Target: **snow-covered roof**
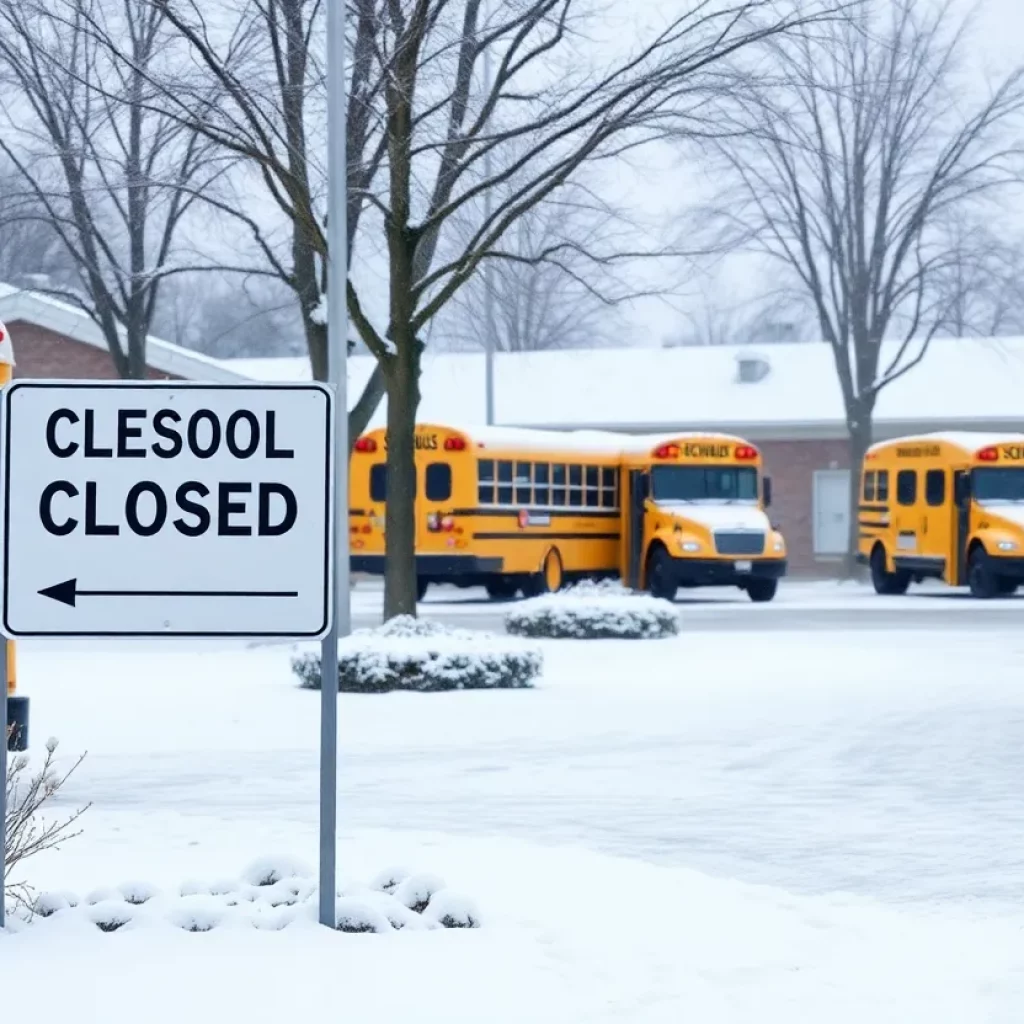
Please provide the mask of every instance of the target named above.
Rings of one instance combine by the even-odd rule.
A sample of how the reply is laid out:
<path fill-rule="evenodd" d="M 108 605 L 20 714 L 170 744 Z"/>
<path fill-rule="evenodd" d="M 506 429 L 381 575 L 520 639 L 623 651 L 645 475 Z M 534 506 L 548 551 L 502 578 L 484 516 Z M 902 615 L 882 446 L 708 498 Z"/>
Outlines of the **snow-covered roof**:
<path fill-rule="evenodd" d="M 598 455 L 645 455 L 660 445 L 675 442 L 707 440 L 722 440 L 742 444 L 744 439 L 727 434 L 693 431 L 653 435 L 637 435 L 595 430 L 545 431 L 540 429 L 496 426 L 477 426 L 429 421 L 419 417 L 418 430 L 436 428 L 464 434 L 476 443 L 499 451 L 503 448 L 528 449 L 539 451 L 562 451 L 567 449 Z"/>
<path fill-rule="evenodd" d="M 966 453 L 972 453 L 982 448 L 1008 444 L 1024 445 L 1024 433 L 1014 432 L 968 431 L 934 431 L 907 435 L 899 440 L 908 444 L 943 443 L 958 447 Z M 878 442 L 871 446 L 868 451 L 876 451 L 892 442 Z"/>
<path fill-rule="evenodd" d="M 720 430 L 742 436 L 844 436 L 845 415 L 831 347 L 823 343 L 762 345 L 756 357 L 769 363 L 768 375 L 754 382 L 740 382 L 737 362 L 748 354 L 741 346 L 575 350 L 496 355 L 495 362 L 495 419 L 501 424 L 536 428 L 621 430 L 630 433 L 667 433 L 690 429 Z M 1015 426 L 1024 420 L 1024 337 L 991 339 L 936 339 L 920 364 L 881 390 L 875 410 L 875 425 L 880 435 L 907 433 L 934 427 Z M 425 353 L 420 421 L 478 423 L 485 422 L 485 360 L 483 354 Z M 227 366 L 260 381 L 310 380 L 308 359 L 230 360 Z M 371 356 L 353 356 L 348 361 L 348 403 L 354 405 L 375 364 Z M 884 368 L 896 357 L 896 343 L 882 345 L 880 364 Z M 384 425 L 383 403 L 370 426 Z"/>
<path fill-rule="evenodd" d="M 87 345 L 107 351 L 107 344 L 99 327 L 83 310 L 50 296 L 0 283 L 0 320 L 10 324 L 19 321 L 27 322 Z M 147 365 L 155 370 L 188 380 L 221 383 L 231 383 L 252 380 L 251 376 L 236 369 L 227 363 L 151 336 L 147 340 Z M 14 359 L 18 359 L 18 338 L 16 328 L 13 332 Z"/>

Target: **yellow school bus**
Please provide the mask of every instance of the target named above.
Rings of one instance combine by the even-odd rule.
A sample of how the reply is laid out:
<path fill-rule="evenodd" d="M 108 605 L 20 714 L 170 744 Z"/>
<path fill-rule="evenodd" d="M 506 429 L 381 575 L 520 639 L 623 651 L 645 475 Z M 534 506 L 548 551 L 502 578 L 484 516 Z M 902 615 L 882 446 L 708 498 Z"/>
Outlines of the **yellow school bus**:
<path fill-rule="evenodd" d="M 1013 594 L 1024 579 L 1024 433 L 938 432 L 905 437 L 873 445 L 866 454 L 861 474 L 858 519 L 858 560 L 870 567 L 873 586 L 878 594 L 904 594 L 912 582 L 933 578 L 954 586 L 968 586 L 974 597 L 987 598 Z"/>
<path fill-rule="evenodd" d="M 742 438 L 721 434 L 688 433 L 670 437 L 627 439 L 622 458 L 625 515 L 620 560 L 622 578 L 634 589 L 645 588 L 658 597 L 673 598 L 679 587 L 738 586 L 755 602 L 771 601 L 788 566 L 784 537 L 772 526 L 765 511 L 771 503 L 771 480 L 764 475 L 761 452 Z"/>
<path fill-rule="evenodd" d="M 615 574 L 620 536 L 618 497 L 619 454 L 615 435 L 579 435 L 499 428 L 479 428 L 469 432 L 438 424 L 419 424 L 415 433 L 416 489 L 416 550 L 419 597 L 431 583 L 444 582 L 463 587 L 484 586 L 491 598 L 508 599 L 520 591 L 530 596 L 558 590 L 569 580 Z M 384 574 L 384 514 L 387 497 L 386 431 L 381 428 L 357 439 L 351 459 L 350 492 L 351 567 L 354 572 Z"/>
<path fill-rule="evenodd" d="M 581 578 L 622 578 L 631 586 L 671 599 L 680 586 L 736 585 L 756 601 L 771 600 L 786 569 L 785 545 L 763 512 L 770 500 L 770 481 L 763 477 L 760 452 L 738 437 L 694 433 L 668 438 L 638 438 L 608 433 L 479 428 L 468 431 L 435 424 L 420 424 L 416 432 L 416 557 L 420 597 L 432 582 L 484 587 L 495 600 L 550 592 Z M 352 455 L 350 479 L 351 566 L 354 572 L 384 574 L 384 514 L 387 497 L 385 430 L 376 430 L 357 439 Z"/>

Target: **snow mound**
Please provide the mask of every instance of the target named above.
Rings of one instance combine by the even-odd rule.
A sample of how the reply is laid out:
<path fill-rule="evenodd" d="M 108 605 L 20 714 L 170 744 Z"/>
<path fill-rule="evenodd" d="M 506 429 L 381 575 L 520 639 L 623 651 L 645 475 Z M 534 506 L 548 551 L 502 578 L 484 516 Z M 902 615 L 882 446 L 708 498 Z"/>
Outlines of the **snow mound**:
<path fill-rule="evenodd" d="M 418 913 L 422 913 L 428 906 L 433 895 L 445 889 L 445 882 L 436 876 L 428 874 L 418 874 L 406 878 L 396 889 L 394 893 L 395 899 L 405 907 Z"/>
<path fill-rule="evenodd" d="M 122 897 L 127 903 L 139 906 L 147 903 L 159 894 L 159 890 L 151 884 L 142 882 L 133 882 L 120 885 L 119 890 Z"/>
<path fill-rule="evenodd" d="M 480 915 L 474 903 L 466 897 L 446 888 L 434 893 L 423 913 L 423 918 L 428 922 L 434 922 L 446 929 L 474 929 L 480 927 Z"/>
<path fill-rule="evenodd" d="M 518 689 L 531 687 L 542 669 L 541 652 L 517 640 L 477 631 L 454 629 L 435 622 L 427 622 L 408 617 L 397 617 L 377 629 L 357 631 L 341 642 L 339 652 L 339 689 L 344 692 L 363 693 L 382 693 L 397 690 L 428 692 L 470 689 Z M 292 667 L 303 688 L 319 689 L 321 682 L 321 661 L 318 653 L 309 652 L 293 657 Z"/>
<path fill-rule="evenodd" d="M 243 880 L 252 886 L 263 887 L 273 886 L 284 880 L 312 878 L 313 874 L 312 870 L 305 864 L 288 857 L 279 856 L 262 858 L 251 863 L 245 870 L 242 875 Z"/>
<path fill-rule="evenodd" d="M 32 912 L 41 917 L 48 917 L 62 910 L 69 910 L 73 905 L 64 893 L 53 892 L 43 892 L 36 899 L 32 906 Z"/>
<path fill-rule="evenodd" d="M 367 902 L 348 897 L 342 897 L 336 901 L 336 930 L 353 934 L 370 933 L 383 934 L 394 931 L 387 916 L 378 909 Z"/>
<path fill-rule="evenodd" d="M 526 600 L 508 612 L 505 621 L 507 631 L 514 635 L 533 638 L 576 639 L 656 639 L 678 635 L 679 619 L 675 606 L 670 602 L 628 590 L 611 581 L 584 581 L 563 591 Z"/>
<path fill-rule="evenodd" d="M 271 857 L 252 862 L 239 880 L 211 885 L 192 881 L 164 891 L 140 881 L 96 890 L 80 907 L 68 893 L 43 892 L 32 905 L 19 905 L 8 920 L 17 920 L 16 931 L 37 927 L 66 926 L 92 932 L 111 933 L 126 928 L 168 927 L 191 933 L 206 933 L 222 928 L 280 931 L 293 924 L 308 925 L 318 922 L 318 889 L 314 881 L 296 874 L 306 868 L 289 858 Z M 466 898 L 453 895 L 437 876 L 390 869 L 375 876 L 369 885 L 352 881 L 342 886 L 336 899 L 337 931 L 359 934 L 477 927 L 478 915 Z"/>

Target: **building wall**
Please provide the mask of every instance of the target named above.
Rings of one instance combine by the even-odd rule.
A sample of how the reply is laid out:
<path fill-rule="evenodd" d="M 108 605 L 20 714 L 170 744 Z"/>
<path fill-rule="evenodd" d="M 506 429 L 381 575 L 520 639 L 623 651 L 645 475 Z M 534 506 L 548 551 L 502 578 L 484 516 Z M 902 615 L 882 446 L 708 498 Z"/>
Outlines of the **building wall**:
<path fill-rule="evenodd" d="M 73 340 L 42 327 L 22 321 L 16 321 L 7 325 L 11 338 L 15 361 L 14 378 L 117 380 L 117 376 L 110 354 L 105 350 Z M 176 379 L 160 371 L 150 369 L 147 375 L 150 380 Z"/>
<path fill-rule="evenodd" d="M 815 556 L 814 547 L 814 473 L 821 470 L 847 469 L 849 465 L 847 440 L 839 439 L 824 440 L 768 440 L 757 442 L 765 459 L 765 472 L 772 478 L 773 504 L 769 511 L 772 521 L 778 525 L 787 541 L 791 574 L 803 576 L 826 576 L 835 574 L 840 560 L 834 556 Z"/>

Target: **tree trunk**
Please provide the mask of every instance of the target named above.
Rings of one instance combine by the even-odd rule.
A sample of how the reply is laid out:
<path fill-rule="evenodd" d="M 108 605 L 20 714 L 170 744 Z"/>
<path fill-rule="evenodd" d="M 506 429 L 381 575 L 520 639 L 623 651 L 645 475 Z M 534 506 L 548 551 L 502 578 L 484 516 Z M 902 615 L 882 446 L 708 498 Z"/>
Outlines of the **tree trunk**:
<path fill-rule="evenodd" d="M 859 542 L 859 513 L 861 472 L 865 455 L 872 442 L 872 425 L 871 412 L 863 409 L 861 414 L 851 418 L 848 424 L 849 436 L 849 469 L 850 479 L 848 517 L 848 539 L 846 555 L 844 559 L 843 574 L 846 579 L 858 578 L 862 574 L 856 560 Z"/>
<path fill-rule="evenodd" d="M 384 373 L 387 397 L 387 496 L 385 521 L 386 541 L 384 620 L 400 615 L 416 616 L 417 590 L 415 551 L 416 518 L 415 513 L 416 477 L 414 441 L 416 416 L 419 402 L 419 372 L 420 354 L 414 342 L 398 342 L 398 354 L 388 358 Z"/>

